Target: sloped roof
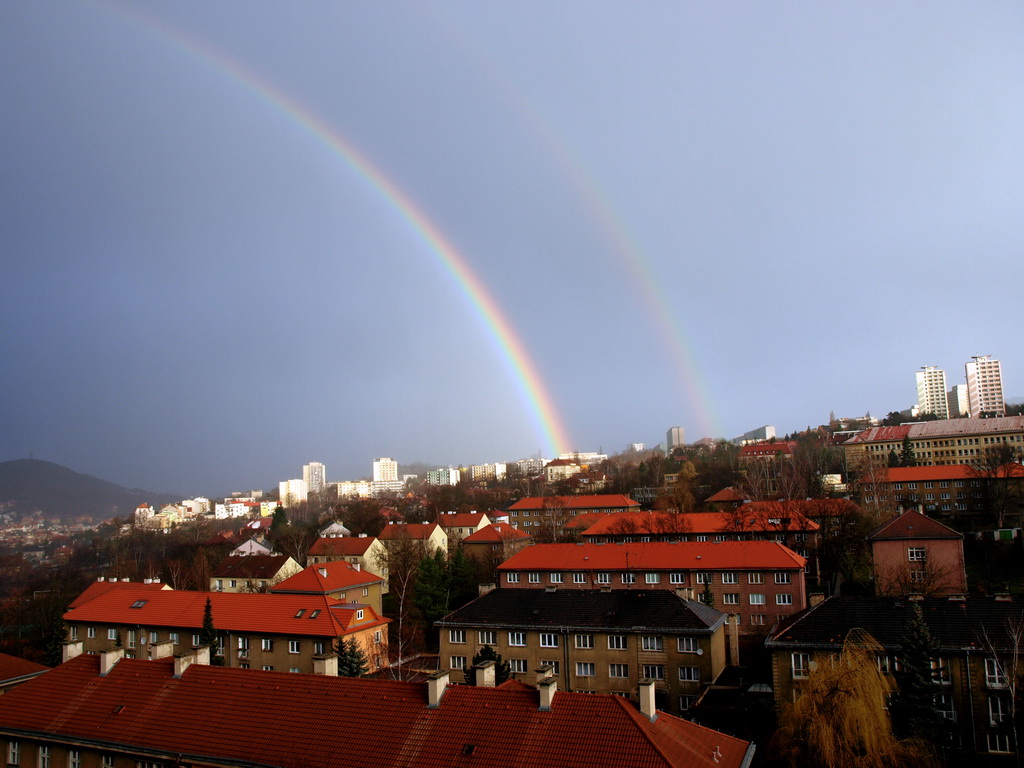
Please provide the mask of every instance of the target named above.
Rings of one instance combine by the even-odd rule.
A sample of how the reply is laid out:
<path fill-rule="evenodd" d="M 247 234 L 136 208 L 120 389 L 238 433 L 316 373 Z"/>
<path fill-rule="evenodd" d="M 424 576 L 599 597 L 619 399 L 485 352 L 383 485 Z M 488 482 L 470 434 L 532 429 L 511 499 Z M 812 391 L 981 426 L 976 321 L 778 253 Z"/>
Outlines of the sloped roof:
<path fill-rule="evenodd" d="M 970 465 L 957 464 L 952 465 L 902 467 L 888 467 L 881 470 L 879 482 L 904 482 L 969 479 L 975 476 Z"/>
<path fill-rule="evenodd" d="M 916 601 L 898 597 L 833 597 L 786 620 L 766 641 L 766 646 L 773 648 L 839 648 L 851 629 L 860 628 L 866 631 L 887 649 L 897 649 L 901 647 L 914 602 L 918 603 L 933 639 L 941 650 L 958 651 L 965 649 L 980 650 L 986 647 L 986 634 L 996 649 L 1002 650 L 1010 647 L 1007 626 L 1019 625 L 1024 607 L 1019 596 L 1014 598 L 969 596 L 963 599 L 926 598 Z"/>
<path fill-rule="evenodd" d="M 652 628 L 709 633 L 725 622 L 726 615 L 696 601 L 686 601 L 671 591 L 663 590 L 634 591 L 630 590 L 588 591 L 568 590 L 550 591 L 539 589 L 495 589 L 437 621 L 436 626 L 473 626 L 488 625 L 512 628 L 535 628 L 558 627 L 583 630 L 638 630 Z"/>
<path fill-rule="evenodd" d="M 363 556 L 376 539 L 375 537 L 319 537 L 307 551 L 307 556 Z"/>
<path fill-rule="evenodd" d="M 530 535 L 513 527 L 507 523 L 492 523 L 465 537 L 462 541 L 469 544 L 476 543 L 493 543 L 514 540 L 530 539 Z"/>
<path fill-rule="evenodd" d="M 225 558 L 213 569 L 212 576 L 216 578 L 257 579 L 269 579 L 275 577 L 290 561 L 296 568 L 298 564 L 288 555 L 279 553 L 275 554 L 239 555 L 230 555 Z"/>
<path fill-rule="evenodd" d="M 741 502 L 746 501 L 746 497 L 740 494 L 733 488 L 729 486 L 717 492 L 705 500 L 710 503 L 715 502 Z"/>
<path fill-rule="evenodd" d="M 947 526 L 922 514 L 915 510 L 908 510 L 879 526 L 867 535 L 870 540 L 918 539 L 963 539 L 962 534 Z"/>
<path fill-rule="evenodd" d="M 171 590 L 170 586 L 161 582 L 152 582 L 148 584 L 144 582 L 135 582 L 103 579 L 105 580 L 93 582 L 77 597 L 69 604 L 68 608 L 74 608 L 112 590 Z"/>
<path fill-rule="evenodd" d="M 590 509 L 598 510 L 603 509 L 636 508 L 641 505 L 625 494 L 591 494 L 589 495 L 569 496 L 525 497 L 508 506 L 508 510 L 563 509 L 571 510 Z"/>
<path fill-rule="evenodd" d="M 39 674 L 50 669 L 44 665 L 4 653 L 0 653 L 0 684 L 20 678 Z"/>
<path fill-rule="evenodd" d="M 443 513 L 438 515 L 436 522 L 444 528 L 461 527 L 477 527 L 486 515 L 480 512 L 471 512 L 469 513 Z"/>
<path fill-rule="evenodd" d="M 540 711 L 538 691 L 509 686 L 494 688 L 448 686 L 437 708 L 427 708 L 426 684 L 259 671 L 191 664 L 179 678 L 173 677 L 173 660 L 120 660 L 105 677 L 98 677 L 99 657 L 82 655 L 0 697 L 0 730 L 87 740 L 101 748 L 144 749 L 175 756 L 186 762 L 243 762 L 250 765 L 331 768 L 340 765 L 413 768 L 436 768 L 465 765 L 477 768 L 685 768 L 739 768 L 754 751 L 749 743 L 662 712 L 652 723 L 629 702 L 619 696 L 556 692 L 550 711 Z M 260 718 L 255 738 L 253 714 L 257 712 L 272 712 L 274 716 Z"/>
<path fill-rule="evenodd" d="M 269 591 L 276 593 L 322 594 L 352 587 L 361 586 L 383 582 L 380 576 L 346 562 L 336 562 L 328 564 L 310 566 L 272 587 Z"/>
<path fill-rule="evenodd" d="M 900 442 L 907 435 L 912 440 L 949 437 L 983 435 L 1024 430 L 1024 416 L 1005 416 L 988 419 L 978 419 L 966 418 L 920 422 L 894 427 L 873 427 L 855 435 L 843 444 L 847 445 L 874 442 Z"/>
<path fill-rule="evenodd" d="M 314 595 L 131 590 L 127 589 L 105 593 L 65 613 L 64 621 L 73 622 L 106 623 L 189 629 L 201 629 L 206 600 L 210 599 L 215 627 L 224 631 L 310 636 L 338 636 L 349 629 L 352 621 L 348 614 L 353 605 L 321 595 Z M 371 607 L 367 606 L 360 629 L 389 621 L 379 617 Z"/>
<path fill-rule="evenodd" d="M 781 544 L 771 541 L 727 541 L 723 542 L 665 542 L 606 544 L 535 544 L 519 551 L 497 568 L 501 571 L 535 570 L 540 571 L 598 570 L 617 571 L 665 570 L 772 569 L 802 569 L 807 561 Z"/>
<path fill-rule="evenodd" d="M 793 441 L 778 440 L 773 442 L 762 442 L 744 445 L 740 447 L 739 458 L 746 458 L 771 455 L 786 454 L 793 454 L 797 442 Z"/>
<path fill-rule="evenodd" d="M 425 540 L 429 538 L 439 526 L 435 523 L 427 523 L 421 524 L 410 523 L 406 524 L 393 524 L 385 525 L 378 537 L 383 541 L 393 540 L 403 538 L 407 538 L 415 540 Z"/>
<path fill-rule="evenodd" d="M 788 531 L 817 531 L 821 526 L 794 510 L 788 514 L 773 514 L 768 510 L 754 508 L 750 505 L 746 505 L 733 512 L 665 513 L 626 513 L 604 516 L 582 532 L 584 536 L 613 535 L 703 534 L 753 532 L 778 533 Z M 774 524 L 770 521 L 776 519 L 781 522 Z M 788 518 L 783 525 L 782 518 Z"/>

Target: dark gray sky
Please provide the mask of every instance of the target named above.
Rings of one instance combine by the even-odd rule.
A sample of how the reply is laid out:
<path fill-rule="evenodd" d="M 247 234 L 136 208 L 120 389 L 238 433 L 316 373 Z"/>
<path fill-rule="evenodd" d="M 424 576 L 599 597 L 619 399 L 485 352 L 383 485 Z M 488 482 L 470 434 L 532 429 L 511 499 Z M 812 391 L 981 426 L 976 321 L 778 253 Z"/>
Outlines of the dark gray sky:
<path fill-rule="evenodd" d="M 559 424 L 568 449 L 615 451 L 634 441 L 657 443 L 671 424 L 684 425 L 688 438 L 735 435 L 768 422 L 787 432 L 839 415 L 880 414 L 914 402 L 914 370 L 936 364 L 956 383 L 973 353 L 1001 358 L 1008 397 L 1024 396 L 1018 365 L 1024 175 L 1024 6 L 1018 2 L 474 2 L 56 2 L 0 3 L 0 461 L 33 455 L 122 484 L 193 494 L 269 486 L 319 459 L 333 481 L 367 475 L 374 455 L 449 463 L 511 460 L 550 449 Z M 409 219 L 413 208 L 453 250 L 448 261 Z M 507 356 L 512 335 L 522 344 L 523 359 Z M 498 311 L 511 336 L 495 335 Z"/>

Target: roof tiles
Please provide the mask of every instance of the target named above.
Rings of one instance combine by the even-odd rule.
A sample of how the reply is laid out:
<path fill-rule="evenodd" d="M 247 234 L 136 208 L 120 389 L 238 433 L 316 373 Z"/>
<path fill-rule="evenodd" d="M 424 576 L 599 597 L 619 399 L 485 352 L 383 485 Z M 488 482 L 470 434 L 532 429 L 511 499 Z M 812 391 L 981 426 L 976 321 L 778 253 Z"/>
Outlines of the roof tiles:
<path fill-rule="evenodd" d="M 776 541 L 727 541 L 723 542 L 667 542 L 599 544 L 537 544 L 523 549 L 498 566 L 499 571 L 535 570 L 539 571 L 596 570 L 621 571 L 659 570 L 776 569 L 804 569 L 806 560 Z"/>

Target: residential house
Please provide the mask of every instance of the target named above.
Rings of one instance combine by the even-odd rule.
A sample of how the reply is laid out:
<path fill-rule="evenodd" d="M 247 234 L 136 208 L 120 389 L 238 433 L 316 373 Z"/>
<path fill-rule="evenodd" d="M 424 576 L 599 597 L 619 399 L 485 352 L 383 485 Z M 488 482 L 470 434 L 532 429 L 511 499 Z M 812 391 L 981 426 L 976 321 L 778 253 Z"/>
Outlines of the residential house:
<path fill-rule="evenodd" d="M 616 590 L 584 592 L 513 589 L 493 590 L 434 623 L 440 630 L 440 658 L 442 667 L 447 666 L 456 681 L 484 645 L 493 647 L 508 663 L 515 678 L 531 680 L 536 668 L 549 666 L 561 689 L 597 693 L 614 693 L 634 699 L 640 679 L 655 679 L 659 709 L 675 712 L 686 711 L 702 691 L 715 681 L 726 664 L 725 615 L 697 601 L 682 599 L 673 592 L 661 590 L 643 591 Z"/>
<path fill-rule="evenodd" d="M 1015 598 L 1007 596 L 988 597 L 959 595 L 944 598 L 868 597 L 833 597 L 784 622 L 765 642 L 772 655 L 773 685 L 777 710 L 798 696 L 817 660 L 839 652 L 848 633 L 857 627 L 871 635 L 884 649 L 878 660 L 879 666 L 889 676 L 898 670 L 913 606 L 918 605 L 936 647 L 936 657 L 931 660 L 933 677 L 939 686 L 931 704 L 947 722 L 947 747 L 970 753 L 990 753 L 1010 756 L 1015 750 L 1010 712 L 1020 710 L 1009 698 L 1018 690 L 1016 682 L 1024 671 L 1020 659 L 1024 606 Z"/>
<path fill-rule="evenodd" d="M 908 440 L 918 466 L 963 465 L 979 466 L 985 463 L 987 449 L 1004 445 L 1014 448 L 1018 451 L 1024 450 L 1024 416 L 1005 416 L 996 418 L 935 420 L 890 427 L 874 427 L 861 431 L 842 444 L 850 466 L 857 466 L 874 457 L 877 463 L 884 464 L 890 452 L 900 453 Z"/>
<path fill-rule="evenodd" d="M 532 540 L 529 534 L 513 527 L 509 523 L 497 522 L 484 527 L 462 540 L 464 554 L 479 564 L 481 571 L 495 573 L 494 569 L 522 548 L 531 544 Z"/>
<path fill-rule="evenodd" d="M 640 504 L 624 494 L 594 494 L 574 496 L 525 497 L 508 506 L 506 511 L 513 526 L 524 530 L 553 524 L 559 528 L 571 525 L 574 518 L 580 515 L 597 513 L 608 514 L 640 510 Z M 536 531 L 526 531 L 536 536 Z"/>
<path fill-rule="evenodd" d="M 580 473 L 583 469 L 579 462 L 573 459 L 559 458 L 546 463 L 543 473 L 547 483 L 557 483 L 566 480 L 576 474 Z"/>
<path fill-rule="evenodd" d="M 325 595 L 341 602 L 359 603 L 372 606 L 378 614 L 382 614 L 383 579 L 370 571 L 363 569 L 359 563 L 351 563 L 343 561 L 310 566 L 270 588 L 272 594 L 290 594 Z"/>
<path fill-rule="evenodd" d="M 338 638 L 355 640 L 365 652 L 372 671 L 387 665 L 387 623 L 371 605 L 344 603 L 323 595 L 205 592 L 141 589 L 119 589 L 106 592 L 64 613 L 70 641 L 81 642 L 86 653 L 99 653 L 116 644 L 129 656 L 145 657 L 153 646 L 164 643 L 175 652 L 185 651 L 200 643 L 206 600 L 210 601 L 214 625 L 218 633 L 217 655 L 223 656 L 226 665 L 311 673 L 315 656 L 329 652 Z"/>
<path fill-rule="evenodd" d="M 554 678 L 535 687 L 511 681 L 499 687 L 448 685 L 446 672 L 423 682 L 344 678 L 324 674 L 298 675 L 211 666 L 195 662 L 195 655 L 147 661 L 108 656 L 81 655 L 0 698 L 0 750 L 8 765 L 24 768 L 73 765 L 119 768 L 167 765 L 332 768 L 343 765 L 383 768 L 620 768 L 748 768 L 754 755 L 754 744 L 654 709 L 653 684 L 644 684 L 640 708 L 620 696 L 560 692 Z"/>
<path fill-rule="evenodd" d="M 262 538 L 262 534 L 244 539 L 230 551 L 230 555 L 235 556 L 245 556 L 268 555 L 273 554 L 273 548 L 271 544 Z"/>
<path fill-rule="evenodd" d="M 915 593 L 932 595 L 966 593 L 967 587 L 962 534 L 914 510 L 909 510 L 890 520 L 873 530 L 867 537 L 871 546 L 876 594 L 904 595 Z"/>
<path fill-rule="evenodd" d="M 356 565 L 363 569 L 380 575 L 383 580 L 383 592 L 388 593 L 387 550 L 378 538 L 361 534 L 355 537 L 338 537 L 331 535 L 318 538 L 307 551 L 307 564 L 318 565 L 335 562 L 345 562 Z"/>
<path fill-rule="evenodd" d="M 389 523 L 382 530 L 378 538 L 389 552 L 392 548 L 408 543 L 420 548 L 425 556 L 439 550 L 447 553 L 448 545 L 448 537 L 444 528 L 436 523 L 415 524 L 411 523 Z"/>
<path fill-rule="evenodd" d="M 0 695 L 4 694 L 18 686 L 50 670 L 50 668 L 44 665 L 4 653 L 0 653 Z"/>
<path fill-rule="evenodd" d="M 99 577 L 92 583 L 77 597 L 69 604 L 68 608 L 74 608 L 112 590 L 122 590 L 129 589 L 134 591 L 143 590 L 167 590 L 171 589 L 170 585 L 162 583 L 160 579 L 147 579 L 141 582 L 134 582 L 127 578 L 121 579 L 115 578 Z"/>
<path fill-rule="evenodd" d="M 449 548 L 457 547 L 460 542 L 468 536 L 478 531 L 492 522 L 486 513 L 474 512 L 467 513 L 442 513 L 438 515 L 436 521 L 444 530 L 448 538 L 448 544 Z"/>
<path fill-rule="evenodd" d="M 301 571 L 302 567 L 292 558 L 284 554 L 268 554 L 236 555 L 232 554 L 222 560 L 213 570 L 210 586 L 211 590 L 219 592 L 266 592 L 269 588 Z"/>

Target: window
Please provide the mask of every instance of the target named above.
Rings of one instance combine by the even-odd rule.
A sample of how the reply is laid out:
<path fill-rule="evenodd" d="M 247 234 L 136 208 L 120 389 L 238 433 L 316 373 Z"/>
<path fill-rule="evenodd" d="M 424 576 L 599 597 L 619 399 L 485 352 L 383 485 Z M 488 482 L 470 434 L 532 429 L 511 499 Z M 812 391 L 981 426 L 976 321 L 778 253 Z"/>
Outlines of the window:
<path fill-rule="evenodd" d="M 17 741 L 11 741 L 8 743 L 7 764 L 18 765 L 20 764 L 20 743 Z"/>
<path fill-rule="evenodd" d="M 324 642 L 320 641 L 314 641 L 314 655 L 323 655 L 325 652 L 325 646 Z"/>
<path fill-rule="evenodd" d="M 136 647 L 136 643 L 137 631 L 133 629 L 134 630 L 128 630 L 127 635 L 127 647 L 131 649 Z"/>
<path fill-rule="evenodd" d="M 699 667 L 693 666 L 680 666 L 678 669 L 678 680 L 685 682 L 700 682 L 700 671 Z"/>
<path fill-rule="evenodd" d="M 560 663 L 556 660 L 540 660 L 540 666 L 543 667 L 547 666 L 551 667 L 552 674 L 556 676 L 560 674 Z"/>
<path fill-rule="evenodd" d="M 908 550 L 909 561 L 926 561 L 926 551 L 924 547 L 910 547 Z"/>
<path fill-rule="evenodd" d="M 1003 688 L 1007 687 L 1007 681 L 1002 664 L 997 659 L 985 659 L 985 670 L 986 686 L 990 688 Z"/>
<path fill-rule="evenodd" d="M 792 584 L 792 574 L 788 572 L 776 572 L 774 575 L 774 580 L 776 584 Z"/>
<path fill-rule="evenodd" d="M 658 680 L 664 680 L 665 676 L 664 665 L 645 664 L 642 669 L 643 673 L 643 677 Z"/>
<path fill-rule="evenodd" d="M 261 642 L 261 647 L 262 651 L 273 651 L 273 639 L 269 638 L 263 638 Z"/>
<path fill-rule="evenodd" d="M 95 627 L 91 626 L 87 628 L 87 638 L 92 639 L 96 638 L 96 631 Z"/>
<path fill-rule="evenodd" d="M 559 646 L 557 633 L 540 633 L 540 647 L 547 648 L 555 648 Z"/>
<path fill-rule="evenodd" d="M 221 579 L 217 579 L 216 582 L 215 590 L 218 591 L 223 591 L 223 580 Z"/>
<path fill-rule="evenodd" d="M 899 672 L 901 667 L 898 657 L 890 655 L 879 655 L 877 658 L 878 669 L 885 675 L 891 675 Z"/>
<path fill-rule="evenodd" d="M 460 670 L 464 669 L 466 666 L 466 656 L 454 655 L 450 657 L 450 668 Z"/>
<path fill-rule="evenodd" d="M 107 640 L 117 640 L 117 632 L 116 628 L 108 628 L 107 633 Z"/>
<path fill-rule="evenodd" d="M 636 575 L 633 573 L 622 573 L 622 584 L 634 584 L 636 580 Z"/>
<path fill-rule="evenodd" d="M 239 636 L 237 639 L 237 647 L 239 654 L 247 654 L 249 650 L 249 637 Z"/>
<path fill-rule="evenodd" d="M 808 677 L 810 669 L 810 659 L 808 653 L 795 652 L 791 654 L 791 666 L 792 678 L 797 679 L 804 679 Z"/>
<path fill-rule="evenodd" d="M 945 719 L 955 722 L 956 718 L 952 695 L 948 694 L 937 694 L 933 696 L 933 707 L 939 715 Z"/>
<path fill-rule="evenodd" d="M 300 641 L 296 640 L 289 640 L 289 654 L 296 654 L 300 653 Z"/>
<path fill-rule="evenodd" d="M 158 638 L 159 636 L 157 631 L 149 631 L 149 643 L 154 644 L 158 642 Z"/>
<path fill-rule="evenodd" d="M 101 761 L 101 768 L 114 768 L 114 757 L 110 755 L 103 755 Z"/>
<path fill-rule="evenodd" d="M 728 605 L 739 605 L 739 593 L 725 593 L 723 596 L 723 604 Z"/>
<path fill-rule="evenodd" d="M 263 671 L 273 671 L 275 668 L 271 665 L 263 665 L 262 668 Z"/>
<path fill-rule="evenodd" d="M 301 671 L 299 667 L 298 667 L 293 666 L 289 667 L 289 673 L 297 674 L 302 672 Z"/>
<path fill-rule="evenodd" d="M 751 572 L 747 574 L 748 584 L 764 584 L 764 574 L 759 572 Z"/>
<path fill-rule="evenodd" d="M 496 631 L 492 630 L 480 630 L 478 633 L 478 643 L 481 645 L 488 645 L 492 646 L 496 644 Z"/>
<path fill-rule="evenodd" d="M 629 678 L 629 665 L 620 663 L 611 663 L 609 666 L 609 678 Z"/>
<path fill-rule="evenodd" d="M 377 630 L 374 634 L 374 642 L 378 644 L 382 643 L 382 632 L 381 630 Z"/>
<path fill-rule="evenodd" d="M 738 584 L 737 576 L 736 572 L 722 572 L 722 584 Z"/>
<path fill-rule="evenodd" d="M 679 706 L 681 711 L 685 711 L 689 709 L 693 706 L 696 697 L 687 695 L 679 695 Z"/>
<path fill-rule="evenodd" d="M 573 582 L 577 584 L 583 584 L 587 583 L 587 573 L 577 572 L 573 574 Z"/>
<path fill-rule="evenodd" d="M 787 593 L 781 593 L 776 595 L 776 605 L 793 605 L 793 600 L 792 595 Z"/>
<path fill-rule="evenodd" d="M 645 583 L 650 584 L 658 584 L 660 581 L 660 575 L 657 573 L 645 573 Z"/>
<path fill-rule="evenodd" d="M 607 572 L 597 573 L 597 584 L 611 584 L 611 574 Z"/>
<path fill-rule="evenodd" d="M 576 662 L 576 677 L 591 677 L 595 676 L 595 663 L 591 662 Z"/>
<path fill-rule="evenodd" d="M 50 750 L 49 746 L 38 746 L 38 758 L 37 762 L 38 768 L 50 768 L 51 763 L 50 756 Z"/>
<path fill-rule="evenodd" d="M 559 584 L 563 583 L 563 574 L 560 572 L 550 573 L 550 582 L 555 584 Z"/>
<path fill-rule="evenodd" d="M 526 659 L 509 659 L 510 671 L 513 673 L 520 673 L 518 674 L 526 673 L 527 669 L 527 663 Z"/>
<path fill-rule="evenodd" d="M 539 584 L 541 580 L 539 572 L 530 572 L 528 575 L 528 582 L 532 584 Z"/>
<path fill-rule="evenodd" d="M 594 636 L 591 634 L 575 634 L 575 647 L 579 649 L 590 649 L 594 648 Z"/>
<path fill-rule="evenodd" d="M 642 636 L 642 650 L 647 651 L 663 651 L 663 640 L 662 636 Z"/>
<path fill-rule="evenodd" d="M 696 541 L 699 542 L 706 542 L 708 539 L 707 535 L 697 535 L 696 537 Z"/>
<path fill-rule="evenodd" d="M 627 635 L 608 635 L 608 648 L 611 650 L 627 650 L 628 646 Z"/>
<path fill-rule="evenodd" d="M 712 584 L 712 574 L 707 572 L 697 572 L 696 577 L 696 584 Z"/>
<path fill-rule="evenodd" d="M 68 750 L 68 764 L 69 768 L 81 768 L 81 755 L 79 750 Z"/>
<path fill-rule="evenodd" d="M 363 620 L 364 616 L 364 610 L 359 608 L 356 612 L 356 620 Z"/>
<path fill-rule="evenodd" d="M 233 588 L 237 588 L 237 580 L 235 579 L 231 579 L 230 582 L 230 587 Z"/>
<path fill-rule="evenodd" d="M 320 609 L 314 609 L 311 613 L 309 617 L 311 619 L 317 618 L 320 614 Z M 345 593 L 341 593 L 341 599 L 345 599 Z"/>
<path fill-rule="evenodd" d="M 507 573 L 506 578 L 508 583 L 519 583 L 520 579 L 520 574 L 516 573 Z"/>
<path fill-rule="evenodd" d="M 934 681 L 942 685 L 947 685 L 951 684 L 951 677 L 947 658 L 940 658 L 931 660 L 932 677 Z"/>
<path fill-rule="evenodd" d="M 1010 737 L 1008 733 L 1001 733 L 989 732 L 987 735 L 987 743 L 988 751 L 993 752 L 997 752 L 1008 753 L 1012 751 L 1010 745 Z"/>
<path fill-rule="evenodd" d="M 192 637 L 192 646 L 197 648 L 200 644 L 200 638 L 198 634 L 193 634 Z"/>
<path fill-rule="evenodd" d="M 463 629 L 449 629 L 449 639 L 451 643 L 464 644 L 466 641 L 466 631 Z"/>
<path fill-rule="evenodd" d="M 697 637 L 679 637 L 677 640 L 677 645 L 679 653 L 697 653 L 699 649 L 699 643 Z"/>
<path fill-rule="evenodd" d="M 294 616 L 294 618 L 302 618 L 305 612 L 305 609 L 299 609 Z"/>
<path fill-rule="evenodd" d="M 78 641 L 78 628 L 76 625 L 72 625 L 70 629 L 70 641 Z"/>
<path fill-rule="evenodd" d="M 510 631 L 508 634 L 508 642 L 509 646 L 524 646 L 526 645 L 524 632 L 516 631 Z"/>
<path fill-rule="evenodd" d="M 753 593 L 749 595 L 749 603 L 752 605 L 765 605 L 765 595 L 762 593 Z"/>
<path fill-rule="evenodd" d="M 678 572 L 671 572 L 669 577 L 670 584 L 678 585 L 685 584 L 685 574 Z"/>
<path fill-rule="evenodd" d="M 988 702 L 989 722 L 990 726 L 995 727 L 1002 725 L 1009 722 L 1009 702 L 1001 697 L 995 696 L 988 696 Z"/>
<path fill-rule="evenodd" d="M 766 621 L 766 614 L 750 614 L 750 621 L 751 625 L 765 625 Z"/>

